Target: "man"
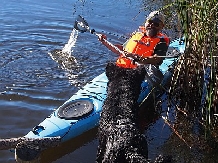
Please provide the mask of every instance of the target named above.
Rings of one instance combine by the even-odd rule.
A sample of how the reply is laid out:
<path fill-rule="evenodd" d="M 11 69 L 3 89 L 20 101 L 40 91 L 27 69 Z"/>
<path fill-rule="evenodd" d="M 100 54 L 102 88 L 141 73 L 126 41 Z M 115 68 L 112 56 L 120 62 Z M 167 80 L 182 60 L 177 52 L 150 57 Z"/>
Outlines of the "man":
<path fill-rule="evenodd" d="M 116 64 L 112 63 L 108 63 L 106 67 L 106 75 L 108 79 L 107 92 L 107 96 L 103 104 L 102 109 L 98 132 L 99 140 L 96 162 L 101 163 L 111 162 L 115 163 L 144 162 L 142 163 L 148 162 L 147 143 L 143 133 L 144 129 L 150 121 L 153 121 L 153 115 L 156 116 L 154 107 L 146 106 L 146 108 L 139 106 L 138 101 L 138 97 L 141 93 L 141 85 L 147 72 L 146 66 L 139 66 L 126 56 L 132 56 L 139 60 L 140 64 L 149 64 L 158 65 L 162 63 L 162 58 L 155 57 L 159 55 L 165 55 L 169 44 L 169 39 L 159 31 L 164 27 L 164 20 L 162 15 L 158 12 L 152 12 L 149 16 L 144 27 L 140 27 L 140 31 L 133 34 L 130 39 L 122 45 L 115 46 L 106 41 L 106 35 L 99 35 L 99 40 L 110 50 L 119 55 Z M 144 115 L 150 117 L 144 121 Z M 143 93 L 143 96 L 147 95 L 147 93 Z M 149 98 L 149 102 L 154 99 Z M 141 95 L 140 98 L 145 99 Z M 121 50 L 117 50 L 118 47 Z"/>
<path fill-rule="evenodd" d="M 99 41 L 109 49 L 115 53 L 119 54 L 120 55 L 116 62 L 117 66 L 119 66 L 125 68 L 136 68 L 137 64 L 128 58 L 126 56 L 129 56 L 135 58 L 141 58 L 137 61 L 141 64 L 151 64 L 156 66 L 157 67 L 162 63 L 163 59 L 163 58 L 157 56 L 165 56 L 168 48 L 169 42 L 169 38 L 165 35 L 160 32 L 163 29 L 164 25 L 164 16 L 161 12 L 157 11 L 152 11 L 147 18 L 144 26 L 140 26 L 138 32 L 133 33 L 129 40 L 128 40 L 122 45 L 116 45 L 116 47 L 113 46 L 105 41 L 107 39 L 105 35 L 99 35 Z M 117 46 L 118 48 L 126 53 L 124 57 L 116 48 Z"/>

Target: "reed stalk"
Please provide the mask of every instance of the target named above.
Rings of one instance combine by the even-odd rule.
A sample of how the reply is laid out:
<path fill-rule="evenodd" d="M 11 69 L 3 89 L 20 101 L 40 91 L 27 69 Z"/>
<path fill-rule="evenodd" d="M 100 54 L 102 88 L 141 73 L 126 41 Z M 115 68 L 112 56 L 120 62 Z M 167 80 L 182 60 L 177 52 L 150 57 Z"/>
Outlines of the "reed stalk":
<path fill-rule="evenodd" d="M 217 0 L 176 0 L 175 3 L 177 7 L 179 17 L 183 31 L 183 33 L 185 40 L 186 48 L 185 52 L 183 56 L 179 61 L 173 76 L 173 81 L 170 90 L 171 94 L 177 99 L 180 106 L 182 108 L 190 115 L 195 118 L 198 117 L 203 122 L 205 129 L 206 137 L 208 138 L 217 125 L 217 118 L 218 108 L 217 104 L 218 98 L 218 72 L 217 74 L 218 66 L 217 62 L 218 60 L 217 40 L 218 22 L 218 5 Z"/>

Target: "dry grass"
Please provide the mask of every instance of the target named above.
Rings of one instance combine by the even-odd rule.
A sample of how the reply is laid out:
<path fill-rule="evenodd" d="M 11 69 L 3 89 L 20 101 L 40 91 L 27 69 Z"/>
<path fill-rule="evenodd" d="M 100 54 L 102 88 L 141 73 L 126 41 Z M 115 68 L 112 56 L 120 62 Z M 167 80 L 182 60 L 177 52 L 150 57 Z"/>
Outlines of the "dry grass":
<path fill-rule="evenodd" d="M 205 128 L 207 138 L 210 137 L 213 130 L 215 131 L 215 127 L 217 123 L 217 112 L 218 90 L 218 77 L 217 68 L 218 55 L 217 44 L 217 40 L 218 4 L 216 0 L 176 0 L 176 5 L 178 9 L 179 16 L 184 34 L 186 46 L 185 55 L 180 59 L 178 64 L 174 73 L 173 82 L 170 89 L 171 95 L 176 99 L 182 110 L 192 117 L 198 118 L 200 122 Z"/>

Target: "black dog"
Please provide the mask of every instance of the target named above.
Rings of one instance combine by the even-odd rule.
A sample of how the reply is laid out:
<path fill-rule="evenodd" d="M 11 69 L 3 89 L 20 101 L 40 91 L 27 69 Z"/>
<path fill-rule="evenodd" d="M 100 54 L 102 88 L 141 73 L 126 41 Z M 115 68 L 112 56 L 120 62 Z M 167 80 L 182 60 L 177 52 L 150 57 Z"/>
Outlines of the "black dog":
<path fill-rule="evenodd" d="M 101 116 L 98 134 L 99 138 L 99 143 L 96 162 L 99 163 L 146 163 L 148 154 L 147 147 L 147 143 L 145 138 L 139 130 L 138 117 L 137 110 L 138 112 L 139 106 L 137 100 L 140 92 L 141 84 L 144 78 L 146 72 L 143 66 L 136 69 L 128 69 L 117 67 L 114 63 L 109 63 L 106 68 L 106 74 L 109 80 L 107 90 L 107 97 L 104 102 L 103 109 Z"/>

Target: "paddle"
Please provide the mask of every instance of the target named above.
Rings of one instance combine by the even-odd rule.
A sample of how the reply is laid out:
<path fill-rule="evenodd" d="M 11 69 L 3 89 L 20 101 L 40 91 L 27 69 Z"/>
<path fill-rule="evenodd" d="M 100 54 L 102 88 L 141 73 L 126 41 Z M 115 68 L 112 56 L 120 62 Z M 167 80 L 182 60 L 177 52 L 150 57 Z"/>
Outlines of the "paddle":
<path fill-rule="evenodd" d="M 75 21 L 74 28 L 79 31 L 83 33 L 86 32 L 90 32 L 90 33 L 95 35 L 97 36 L 101 35 L 97 33 L 94 29 L 90 29 L 90 28 L 87 22 L 82 16 L 78 15 L 77 19 Z M 125 53 L 125 52 L 121 50 L 117 47 L 108 41 L 109 40 L 104 39 L 105 42 L 112 47 L 120 54 L 124 56 L 133 61 L 139 60 L 135 57 L 137 57 L 136 55 L 128 56 L 126 56 L 131 54 Z M 134 57 L 136 58 L 133 58 Z"/>
<path fill-rule="evenodd" d="M 81 16 L 79 14 L 77 18 L 75 21 L 74 28 L 79 31 L 83 33 L 86 32 L 88 32 L 97 36 L 98 36 L 102 35 L 98 33 L 94 30 L 96 29 L 90 29 L 90 28 L 87 21 Z M 126 52 L 121 50 L 113 44 L 108 41 L 109 40 L 104 39 L 104 43 L 105 42 L 116 50 L 119 54 L 124 56 L 129 59 L 138 64 L 140 64 L 139 62 L 144 60 L 145 58 L 139 56 L 135 54 L 129 53 Z M 178 53 L 177 55 L 158 56 L 155 57 L 166 58 L 172 58 L 179 57 Z"/>

